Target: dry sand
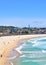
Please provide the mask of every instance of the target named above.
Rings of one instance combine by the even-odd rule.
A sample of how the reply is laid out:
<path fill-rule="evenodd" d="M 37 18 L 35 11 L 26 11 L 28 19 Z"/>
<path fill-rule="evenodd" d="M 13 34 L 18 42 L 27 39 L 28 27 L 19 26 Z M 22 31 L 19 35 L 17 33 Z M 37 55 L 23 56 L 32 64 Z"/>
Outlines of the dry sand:
<path fill-rule="evenodd" d="M 5 63 L 8 59 L 8 57 L 10 53 L 10 52 L 13 48 L 18 46 L 20 40 L 21 41 L 23 39 L 29 40 L 28 39 L 39 37 L 43 37 L 46 36 L 46 34 L 38 34 L 36 35 L 22 35 L 12 36 L 8 36 L 0 37 L 0 65 L 5 65 Z"/>

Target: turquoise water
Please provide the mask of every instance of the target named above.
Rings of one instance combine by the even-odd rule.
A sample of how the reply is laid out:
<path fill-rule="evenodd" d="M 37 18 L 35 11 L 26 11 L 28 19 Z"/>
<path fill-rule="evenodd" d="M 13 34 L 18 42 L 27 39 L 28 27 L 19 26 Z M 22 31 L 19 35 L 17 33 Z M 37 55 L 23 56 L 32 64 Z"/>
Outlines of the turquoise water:
<path fill-rule="evenodd" d="M 42 37 L 44 38 L 35 38 L 27 41 L 23 46 L 21 50 L 22 53 L 23 51 L 23 54 L 20 58 L 20 65 L 46 65 L 46 37 Z"/>

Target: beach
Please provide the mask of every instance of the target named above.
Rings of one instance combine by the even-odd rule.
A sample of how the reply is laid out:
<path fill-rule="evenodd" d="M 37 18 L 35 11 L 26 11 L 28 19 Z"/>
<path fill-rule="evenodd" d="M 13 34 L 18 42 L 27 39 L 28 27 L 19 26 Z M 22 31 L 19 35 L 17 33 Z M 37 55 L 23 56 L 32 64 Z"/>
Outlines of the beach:
<path fill-rule="evenodd" d="M 10 54 L 11 50 L 15 47 L 19 46 L 19 42 L 24 39 L 26 40 L 39 37 L 46 37 L 46 34 L 37 34 L 33 35 L 22 35 L 10 36 L 4 36 L 0 37 L 0 65 L 5 65 L 6 61 L 7 62 L 9 54 Z"/>

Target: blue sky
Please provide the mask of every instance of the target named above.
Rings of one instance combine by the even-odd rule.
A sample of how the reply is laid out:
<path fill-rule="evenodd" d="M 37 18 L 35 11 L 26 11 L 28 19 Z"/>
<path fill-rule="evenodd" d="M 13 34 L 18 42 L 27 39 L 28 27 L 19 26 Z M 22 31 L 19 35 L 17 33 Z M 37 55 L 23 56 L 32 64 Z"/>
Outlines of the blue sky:
<path fill-rule="evenodd" d="M 0 25 L 5 25 L 3 26 L 8 25 L 8 26 L 10 25 L 13 26 L 11 25 L 21 27 L 25 26 L 23 27 L 30 25 L 32 27 L 46 27 L 46 0 L 0 0 Z"/>

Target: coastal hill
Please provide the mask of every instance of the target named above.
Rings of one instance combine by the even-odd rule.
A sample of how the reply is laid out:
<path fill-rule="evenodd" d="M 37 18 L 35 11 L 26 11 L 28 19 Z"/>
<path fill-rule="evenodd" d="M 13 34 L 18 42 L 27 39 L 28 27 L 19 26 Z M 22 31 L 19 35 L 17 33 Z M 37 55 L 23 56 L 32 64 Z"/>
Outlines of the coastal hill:
<path fill-rule="evenodd" d="M 23 28 L 11 26 L 0 26 L 0 36 L 7 35 L 19 35 L 32 34 L 46 34 L 46 28 L 39 28 L 33 27 L 35 28 L 29 27 L 23 27 Z"/>

